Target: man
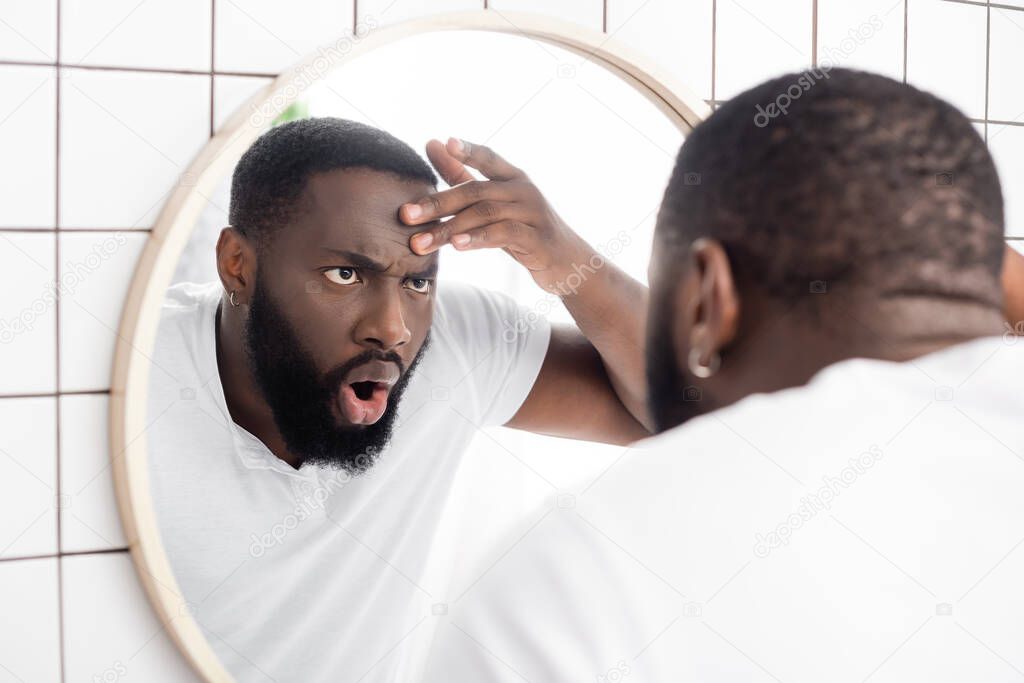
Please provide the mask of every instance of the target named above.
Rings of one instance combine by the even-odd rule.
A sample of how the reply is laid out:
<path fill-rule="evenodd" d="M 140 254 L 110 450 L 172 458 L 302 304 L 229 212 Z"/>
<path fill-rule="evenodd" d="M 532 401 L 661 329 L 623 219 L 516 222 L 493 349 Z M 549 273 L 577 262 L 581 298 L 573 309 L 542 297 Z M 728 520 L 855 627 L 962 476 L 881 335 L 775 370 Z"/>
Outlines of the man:
<path fill-rule="evenodd" d="M 440 631 L 427 680 L 513 681 L 1012 681 L 1024 677 L 1024 495 L 1024 396 L 1016 383 L 1024 374 L 1024 347 L 1005 329 L 1000 278 L 1004 254 L 1002 197 L 993 161 L 970 121 L 948 104 L 913 87 L 867 73 L 835 69 L 765 128 L 754 124 L 754 114 L 800 78 L 794 73 L 759 85 L 725 104 L 687 137 L 660 209 L 650 270 L 651 304 L 646 345 L 650 406 L 659 435 L 640 442 L 609 471 L 538 515 L 533 528 L 499 544 L 500 561 L 482 568 L 448 612 L 449 628 Z M 700 185 L 684 181 L 700 172 Z"/>
<path fill-rule="evenodd" d="M 268 131 L 241 157 L 232 180 L 230 221 L 217 242 L 218 282 L 177 284 L 168 291 L 152 363 L 148 437 L 154 505 L 166 551 L 181 591 L 182 609 L 193 615 L 227 670 L 241 681 L 411 680 L 421 670 L 454 551 L 441 524 L 459 462 L 478 427 L 500 425 L 549 434 L 624 444 L 646 435 L 642 343 L 645 288 L 607 262 L 573 293 L 560 284 L 595 252 L 557 217 L 526 175 L 483 146 L 431 143 L 428 155 L 450 180 L 463 180 L 469 165 L 492 179 L 437 193 L 435 173 L 414 151 L 391 135 L 352 121 L 326 118 L 295 121 Z M 516 324 L 531 312 L 497 291 L 438 280 L 438 247 L 454 230 L 469 227 L 482 246 L 500 246 L 525 265 L 539 284 L 560 294 L 580 327 L 552 327 L 542 320 Z M 421 250 L 422 231 L 438 236 L 431 248 Z"/>

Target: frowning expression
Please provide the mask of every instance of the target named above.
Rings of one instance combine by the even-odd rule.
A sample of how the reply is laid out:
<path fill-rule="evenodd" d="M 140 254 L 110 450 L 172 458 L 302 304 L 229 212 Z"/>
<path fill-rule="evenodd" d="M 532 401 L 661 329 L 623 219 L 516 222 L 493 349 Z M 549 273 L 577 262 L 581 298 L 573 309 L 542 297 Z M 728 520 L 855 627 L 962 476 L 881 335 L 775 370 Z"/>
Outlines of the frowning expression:
<path fill-rule="evenodd" d="M 259 384 L 289 447 L 310 461 L 334 461 L 352 449 L 383 445 L 389 435 L 397 400 L 428 339 L 435 298 L 438 253 L 422 256 L 410 251 L 408 240 L 412 229 L 397 220 L 397 207 L 434 190 L 429 184 L 403 179 L 393 174 L 363 169 L 342 169 L 311 175 L 291 222 L 277 233 L 259 258 L 257 283 L 247 323 L 247 347 Z"/>

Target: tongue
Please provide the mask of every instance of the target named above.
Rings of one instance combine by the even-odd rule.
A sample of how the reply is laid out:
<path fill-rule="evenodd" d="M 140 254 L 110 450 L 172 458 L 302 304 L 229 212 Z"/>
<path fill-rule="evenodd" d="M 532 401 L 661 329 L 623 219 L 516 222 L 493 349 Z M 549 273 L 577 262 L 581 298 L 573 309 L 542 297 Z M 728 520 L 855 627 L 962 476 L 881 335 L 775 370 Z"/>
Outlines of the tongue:
<path fill-rule="evenodd" d="M 378 385 L 374 387 L 371 397 L 365 400 L 359 398 L 350 384 L 344 384 L 338 398 L 339 407 L 348 421 L 353 424 L 372 424 L 379 420 L 387 406 L 388 391 L 384 386 Z"/>

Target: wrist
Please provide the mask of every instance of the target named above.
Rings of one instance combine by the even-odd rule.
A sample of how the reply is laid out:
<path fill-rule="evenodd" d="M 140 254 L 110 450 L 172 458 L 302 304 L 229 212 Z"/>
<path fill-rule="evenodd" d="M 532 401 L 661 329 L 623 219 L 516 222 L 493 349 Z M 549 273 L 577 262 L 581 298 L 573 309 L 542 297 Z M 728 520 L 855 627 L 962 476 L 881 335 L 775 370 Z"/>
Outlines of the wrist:
<path fill-rule="evenodd" d="M 560 297 L 575 296 L 586 283 L 594 279 L 607 266 L 606 259 L 578 235 L 573 232 L 556 252 L 559 256 L 538 280 L 538 284 L 547 291 Z"/>

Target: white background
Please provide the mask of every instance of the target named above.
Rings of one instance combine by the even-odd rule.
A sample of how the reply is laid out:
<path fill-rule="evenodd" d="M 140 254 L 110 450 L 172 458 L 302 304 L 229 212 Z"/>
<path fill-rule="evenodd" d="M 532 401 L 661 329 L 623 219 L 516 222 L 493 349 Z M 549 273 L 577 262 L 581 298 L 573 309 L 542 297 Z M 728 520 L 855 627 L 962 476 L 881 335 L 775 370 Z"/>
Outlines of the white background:
<path fill-rule="evenodd" d="M 385 24 L 430 12 L 482 8 L 482 2 L 406 0 L 300 0 L 293 2 L 210 0 L 46 0 L 0 6 L 0 337 L 0 620 L 0 681 L 190 680 L 191 675 L 151 611 L 135 579 L 117 519 L 110 476 L 106 427 L 112 350 L 125 292 L 157 211 L 187 165 L 225 118 L 273 75 L 317 46 L 351 31 L 357 17 Z M 1019 86 L 1024 47 L 1024 1 L 1009 0 L 992 9 L 983 3 L 940 0 L 564 0 L 490 0 L 491 9 L 545 12 L 611 35 L 649 54 L 712 105 L 771 75 L 808 66 L 816 54 L 902 78 L 952 100 L 977 122 L 1000 166 L 1007 203 L 1008 236 L 1024 237 L 1024 93 Z M 471 455 L 497 479 L 516 480 L 524 498 L 558 493 L 572 482 L 559 480 L 561 452 L 536 452 L 502 429 L 499 443 Z M 843 41 L 875 14 L 882 28 L 863 42 Z M 44 296 L 58 277 L 73 284 L 57 303 Z M 7 339 L 3 327 L 21 316 L 32 328 Z M 438 63 L 434 71 L 457 82 L 460 64 Z M 540 181 L 558 168 L 527 168 Z M 610 465 L 616 454 L 594 454 Z M 596 243 L 584 224 L 573 225 Z"/>

